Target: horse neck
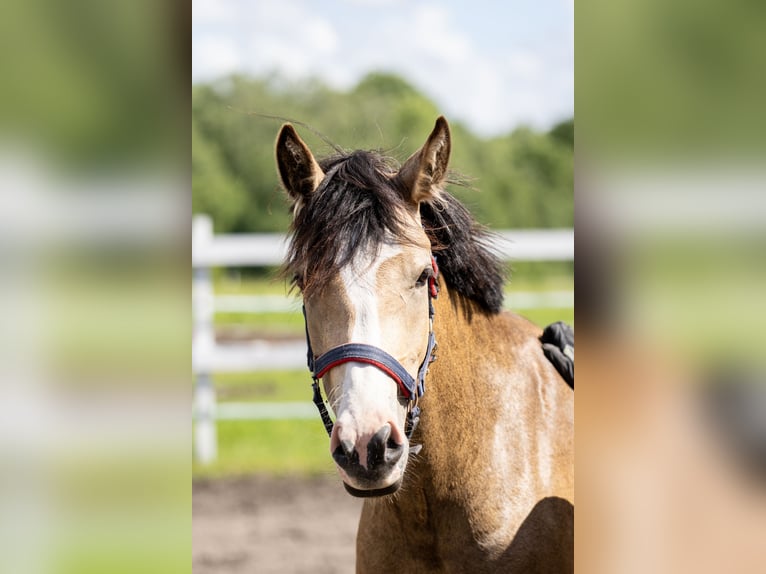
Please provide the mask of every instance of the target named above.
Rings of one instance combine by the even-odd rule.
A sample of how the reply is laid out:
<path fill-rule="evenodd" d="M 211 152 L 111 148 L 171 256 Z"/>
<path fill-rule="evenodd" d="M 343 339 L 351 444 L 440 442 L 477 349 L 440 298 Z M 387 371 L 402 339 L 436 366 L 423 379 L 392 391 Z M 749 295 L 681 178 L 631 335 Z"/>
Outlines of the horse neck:
<path fill-rule="evenodd" d="M 540 397 L 549 393 L 554 386 L 545 375 L 546 369 L 537 362 L 543 356 L 539 349 L 539 328 L 522 318 L 511 314 L 488 314 L 443 285 L 436 306 L 434 326 L 438 346 L 436 361 L 432 364 L 426 382 L 426 392 L 421 402 L 422 410 L 419 435 L 412 437 L 424 445 L 413 473 L 424 489 L 460 495 L 460 490 L 465 490 L 465 496 L 471 496 L 483 489 L 482 482 L 486 480 L 487 457 L 503 454 L 503 468 L 518 468 L 521 473 L 528 459 L 522 449 L 516 450 L 504 444 L 509 436 L 535 436 L 541 405 Z M 423 472 L 418 472 L 417 467 L 422 465 Z"/>
<path fill-rule="evenodd" d="M 507 335 L 496 327 L 496 317 L 480 310 L 476 304 L 449 290 L 448 286 L 442 285 L 442 290 L 435 307 L 434 328 L 438 346 L 437 359 L 432 365 L 427 381 L 427 392 L 422 402 L 426 421 L 424 432 L 431 431 L 432 422 L 441 422 L 445 417 L 455 431 L 468 430 L 476 424 L 476 418 L 486 402 L 493 399 L 496 390 L 486 376 L 477 376 L 478 373 L 488 373 L 505 370 L 505 365 L 497 365 L 493 351 Z M 430 432 L 428 438 L 438 443 L 441 437 L 435 432 Z"/>
<path fill-rule="evenodd" d="M 356 548 L 381 548 L 381 554 L 401 553 L 403 548 L 415 549 L 410 557 L 423 565 L 410 571 L 435 571 L 442 561 L 457 560 L 454 571 L 466 571 L 466 559 L 475 572 L 509 571 L 508 567 L 477 566 L 477 561 L 487 560 L 487 551 L 494 556 L 504 553 L 535 505 L 544 497 L 563 497 L 572 501 L 572 431 L 573 401 L 569 387 L 555 375 L 555 370 L 545 359 L 538 339 L 542 330 L 514 314 L 488 315 L 443 286 L 435 305 L 434 329 L 438 344 L 437 357 L 427 376 L 420 423 L 413 437 L 413 444 L 423 444 L 422 450 L 409 461 L 403 486 L 394 496 L 365 501 Z"/>

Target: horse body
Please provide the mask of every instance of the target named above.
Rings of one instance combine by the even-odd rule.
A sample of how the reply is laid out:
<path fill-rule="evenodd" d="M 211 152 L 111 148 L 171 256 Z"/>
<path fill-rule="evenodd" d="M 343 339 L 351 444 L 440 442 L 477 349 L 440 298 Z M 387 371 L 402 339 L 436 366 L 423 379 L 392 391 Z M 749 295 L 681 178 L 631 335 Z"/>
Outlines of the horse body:
<path fill-rule="evenodd" d="M 466 302 L 443 285 L 436 309 L 437 358 L 429 372 L 427 391 L 422 400 L 423 412 L 419 428 L 412 440 L 421 440 L 425 447 L 411 462 L 401 490 L 389 498 L 366 499 L 360 520 L 357 548 L 357 572 L 565 572 L 573 569 L 573 394 L 541 352 L 538 327 L 512 313 L 488 315 L 466 307 Z"/>
<path fill-rule="evenodd" d="M 277 164 L 282 181 L 293 202 L 292 236 L 285 269 L 303 293 L 310 366 L 315 382 L 315 398 L 330 438 L 330 451 L 347 491 L 366 498 L 360 520 L 357 543 L 357 572 L 571 572 L 573 563 L 573 392 L 543 355 L 539 328 L 513 313 L 502 312 L 503 278 L 500 263 L 487 245 L 489 237 L 456 199 L 444 191 L 451 141 L 447 121 L 440 117 L 424 146 L 397 169 L 376 153 L 353 152 L 318 162 L 291 126 L 283 126 L 277 141 Z M 319 388 L 320 378 L 336 419 L 327 416 Z M 439 346 L 432 364 L 434 337 Z M 427 373 L 425 394 L 420 382 Z M 435 300 L 437 281 L 442 291 Z"/>

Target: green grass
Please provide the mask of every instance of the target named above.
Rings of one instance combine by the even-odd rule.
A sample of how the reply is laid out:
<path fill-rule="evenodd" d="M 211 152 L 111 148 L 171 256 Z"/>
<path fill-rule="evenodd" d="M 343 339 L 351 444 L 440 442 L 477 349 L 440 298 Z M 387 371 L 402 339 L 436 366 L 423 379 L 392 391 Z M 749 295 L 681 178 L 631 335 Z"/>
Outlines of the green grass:
<path fill-rule="evenodd" d="M 215 325 L 219 327 L 229 327 L 231 326 L 257 328 L 259 333 L 265 333 L 275 335 L 283 335 L 299 333 L 303 332 L 304 326 L 302 313 L 299 310 L 295 312 L 253 313 L 229 312 L 216 312 L 215 317 Z"/>
<path fill-rule="evenodd" d="M 518 311 L 519 314 L 527 318 L 538 325 L 543 327 L 557 321 L 563 321 L 574 326 L 574 309 L 568 308 L 541 308 L 537 309 L 526 309 Z"/>
<path fill-rule="evenodd" d="M 222 402 L 258 402 L 310 401 L 311 397 L 311 379 L 307 369 L 296 371 L 266 371 L 247 373 L 225 373 L 215 374 L 213 378 L 218 400 Z"/>
<path fill-rule="evenodd" d="M 226 273 L 224 269 L 217 269 L 213 277 L 216 294 L 226 295 L 243 294 L 259 294 L 282 295 L 288 294 L 289 286 L 286 281 L 276 277 L 276 271 L 272 271 L 266 275 L 252 275 L 244 273 L 236 269 L 229 269 L 230 273 Z"/>
<path fill-rule="evenodd" d="M 217 425 L 218 439 L 218 458 L 212 465 L 202 466 L 195 462 L 193 466 L 193 477 L 213 477 L 253 473 L 265 473 L 279 475 L 293 474 L 306 475 L 331 474 L 335 472 L 329 450 L 329 440 L 318 416 L 316 420 L 236 421 L 219 421 Z"/>

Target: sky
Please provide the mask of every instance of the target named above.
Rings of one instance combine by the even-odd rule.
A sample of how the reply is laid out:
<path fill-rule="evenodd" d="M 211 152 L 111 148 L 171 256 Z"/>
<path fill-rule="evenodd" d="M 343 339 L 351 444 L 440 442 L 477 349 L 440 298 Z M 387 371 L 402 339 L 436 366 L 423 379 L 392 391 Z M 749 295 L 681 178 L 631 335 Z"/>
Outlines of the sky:
<path fill-rule="evenodd" d="M 335 89 L 349 89 L 371 70 L 398 73 L 432 100 L 448 118 L 461 120 L 482 136 L 498 135 L 523 124 L 545 130 L 561 120 L 573 116 L 574 70 L 574 0 L 439 0 L 193 0 L 192 47 L 192 82 L 211 81 L 231 73 L 259 75 L 275 72 L 291 79 L 319 78 Z"/>

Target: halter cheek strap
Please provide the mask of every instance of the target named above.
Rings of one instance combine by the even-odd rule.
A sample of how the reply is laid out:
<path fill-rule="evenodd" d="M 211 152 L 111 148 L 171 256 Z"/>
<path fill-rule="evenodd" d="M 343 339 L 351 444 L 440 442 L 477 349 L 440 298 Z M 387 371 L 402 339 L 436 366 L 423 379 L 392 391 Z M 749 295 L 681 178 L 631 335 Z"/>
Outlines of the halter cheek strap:
<path fill-rule="evenodd" d="M 402 394 L 409 404 L 405 434 L 409 440 L 419 421 L 420 409 L 417 401 L 425 393 L 425 379 L 430 363 L 435 360 L 436 341 L 433 331 L 433 321 L 434 313 L 433 300 L 438 296 L 438 268 L 434 257 L 432 256 L 433 274 L 428 283 L 429 327 L 428 343 L 425 356 L 419 368 L 416 379 L 392 356 L 378 347 L 361 343 L 347 343 L 333 348 L 315 358 L 311 345 L 306 318 L 305 305 L 303 309 L 304 319 L 306 323 L 307 363 L 313 379 L 313 401 L 317 407 L 324 426 L 328 434 L 331 435 L 333 424 L 320 390 L 319 381 L 328 371 L 337 366 L 349 362 L 357 362 L 372 365 L 394 380 Z"/>

